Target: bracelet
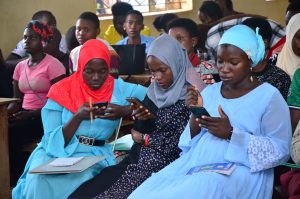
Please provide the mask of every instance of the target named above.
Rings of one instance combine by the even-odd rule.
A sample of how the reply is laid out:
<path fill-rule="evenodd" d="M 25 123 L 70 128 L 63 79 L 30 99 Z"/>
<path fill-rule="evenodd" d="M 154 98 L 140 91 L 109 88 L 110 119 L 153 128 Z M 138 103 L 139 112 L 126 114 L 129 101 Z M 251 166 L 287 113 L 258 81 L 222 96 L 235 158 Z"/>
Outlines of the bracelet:
<path fill-rule="evenodd" d="M 144 146 L 147 147 L 149 146 L 149 135 L 147 134 L 145 134 L 145 137 Z"/>

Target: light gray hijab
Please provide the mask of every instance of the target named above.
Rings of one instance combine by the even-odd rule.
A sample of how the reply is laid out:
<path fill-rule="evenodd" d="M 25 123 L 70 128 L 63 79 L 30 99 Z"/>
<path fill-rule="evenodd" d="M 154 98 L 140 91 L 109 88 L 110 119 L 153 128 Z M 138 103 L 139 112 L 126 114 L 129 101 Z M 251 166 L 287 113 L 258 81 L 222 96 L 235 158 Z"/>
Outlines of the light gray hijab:
<path fill-rule="evenodd" d="M 179 100 L 183 100 L 186 98 L 187 90 L 187 85 L 195 85 L 200 92 L 204 89 L 206 85 L 201 79 L 199 74 L 195 70 L 190 62 L 186 51 L 179 42 L 172 37 L 167 34 L 163 34 L 152 42 L 148 52 L 147 57 L 152 56 L 156 57 L 163 63 L 171 68 L 173 75 L 173 83 L 169 88 L 165 89 L 159 87 L 156 81 L 152 82 L 148 89 L 147 95 L 151 100 L 158 108 L 162 108 L 170 106 L 175 104 Z"/>

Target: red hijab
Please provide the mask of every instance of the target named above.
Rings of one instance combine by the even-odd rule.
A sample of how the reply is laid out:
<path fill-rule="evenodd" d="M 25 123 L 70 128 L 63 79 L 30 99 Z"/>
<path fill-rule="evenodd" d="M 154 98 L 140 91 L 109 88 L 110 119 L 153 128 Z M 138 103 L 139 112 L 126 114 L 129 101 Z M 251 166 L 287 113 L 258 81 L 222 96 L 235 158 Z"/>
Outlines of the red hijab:
<path fill-rule="evenodd" d="M 114 84 L 114 80 L 110 74 L 100 88 L 96 90 L 92 90 L 85 82 L 83 76 L 83 72 L 86 65 L 90 60 L 98 58 L 104 60 L 107 64 L 109 71 L 110 67 L 110 55 L 108 47 L 102 42 L 96 39 L 91 39 L 83 44 L 80 50 L 77 71 L 72 75 L 60 81 L 52 86 L 48 94 L 49 98 L 61 105 L 70 111 L 75 113 L 83 103 L 88 102 L 91 96 L 93 102 L 107 101 L 110 102 L 112 95 Z"/>

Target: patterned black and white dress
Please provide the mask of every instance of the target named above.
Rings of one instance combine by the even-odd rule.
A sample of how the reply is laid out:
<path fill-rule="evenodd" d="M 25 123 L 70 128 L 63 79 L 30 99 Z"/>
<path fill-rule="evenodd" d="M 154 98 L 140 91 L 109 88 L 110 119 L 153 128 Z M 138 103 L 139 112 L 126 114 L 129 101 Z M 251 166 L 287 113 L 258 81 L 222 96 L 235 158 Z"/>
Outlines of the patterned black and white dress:
<path fill-rule="evenodd" d="M 284 71 L 278 67 L 272 64 L 268 63 L 263 71 L 259 72 L 252 73 L 252 75 L 258 79 L 263 83 L 265 82 L 269 83 L 280 91 L 280 92 L 286 101 L 287 99 L 287 98 L 291 82 L 290 76 Z"/>
<path fill-rule="evenodd" d="M 171 106 L 160 109 L 157 111 L 154 130 L 151 132 L 145 132 L 149 134 L 149 146 L 147 147 L 142 146 L 140 152 L 137 162 L 129 164 L 123 174 L 111 187 L 104 192 L 95 197 L 98 199 L 124 199 L 128 197 L 132 191 L 148 178 L 153 173 L 157 172 L 179 157 L 180 149 L 178 148 L 178 144 L 180 136 L 188 122 L 190 113 L 185 105 L 185 100 L 181 100 Z"/>

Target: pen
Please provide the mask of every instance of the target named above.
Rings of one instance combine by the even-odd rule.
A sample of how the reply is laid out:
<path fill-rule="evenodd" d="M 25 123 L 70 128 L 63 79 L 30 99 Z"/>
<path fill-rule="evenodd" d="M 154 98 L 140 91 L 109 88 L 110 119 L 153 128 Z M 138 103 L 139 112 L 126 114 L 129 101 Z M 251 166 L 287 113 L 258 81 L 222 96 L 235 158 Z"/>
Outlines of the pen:
<path fill-rule="evenodd" d="M 90 110 L 92 107 L 92 99 L 93 98 L 89 97 L 89 104 Z M 92 124 L 93 120 L 93 114 L 91 110 L 90 115 L 90 121 Z"/>

